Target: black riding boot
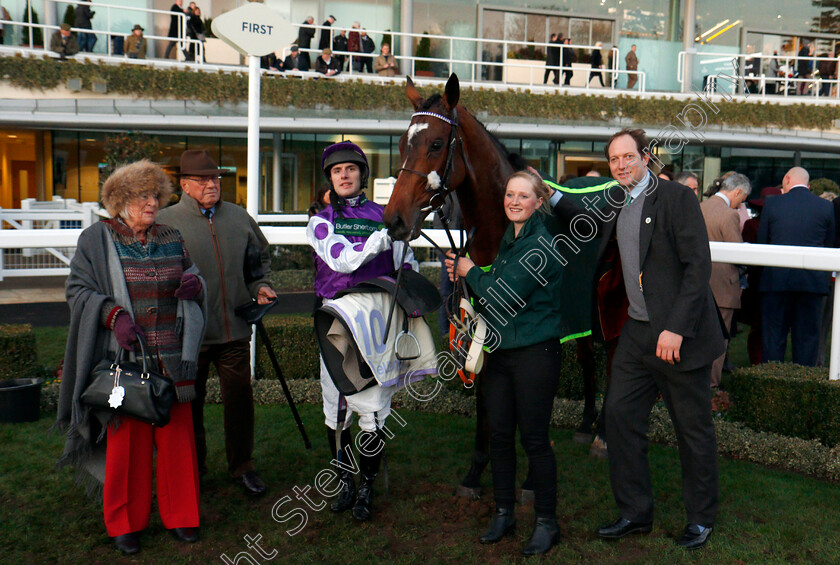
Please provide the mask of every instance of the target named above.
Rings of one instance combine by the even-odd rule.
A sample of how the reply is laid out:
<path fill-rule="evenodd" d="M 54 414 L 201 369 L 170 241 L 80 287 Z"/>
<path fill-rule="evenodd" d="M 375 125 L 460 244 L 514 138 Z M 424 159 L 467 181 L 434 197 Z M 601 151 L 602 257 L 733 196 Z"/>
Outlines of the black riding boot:
<path fill-rule="evenodd" d="M 336 499 L 330 506 L 331 511 L 337 513 L 343 512 L 353 507 L 356 496 L 356 487 L 352 472 L 343 470 L 340 473 L 341 488 Z M 340 461 L 344 463 L 350 464 L 345 454 L 351 443 L 350 431 L 346 429 L 341 432 L 341 442 L 342 452 Z M 338 452 L 336 444 L 335 431 L 327 426 L 327 435 L 333 458 L 338 460 Z"/>
<path fill-rule="evenodd" d="M 360 445 L 368 446 L 369 451 L 375 451 L 374 455 L 366 455 L 363 450 L 360 454 L 360 467 L 362 476 L 355 505 L 353 508 L 353 517 L 359 521 L 366 521 L 371 519 L 372 513 L 373 483 L 378 473 L 384 448 L 381 437 L 377 434 L 372 432 L 360 432 L 369 436 L 362 439 Z"/>

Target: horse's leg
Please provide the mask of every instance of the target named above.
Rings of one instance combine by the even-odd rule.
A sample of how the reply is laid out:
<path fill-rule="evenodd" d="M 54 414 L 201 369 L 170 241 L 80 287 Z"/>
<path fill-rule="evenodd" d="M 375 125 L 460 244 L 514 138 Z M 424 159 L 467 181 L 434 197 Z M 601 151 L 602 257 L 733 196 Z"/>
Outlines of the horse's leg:
<path fill-rule="evenodd" d="M 593 441 L 590 450 L 590 456 L 601 458 L 606 458 L 608 454 L 607 447 L 605 428 L 606 399 L 609 391 L 611 376 L 611 368 L 613 359 L 618 343 L 618 337 L 605 343 L 606 354 L 607 358 L 606 371 L 606 387 L 604 396 L 604 400 L 596 425 L 596 436 Z"/>
<path fill-rule="evenodd" d="M 475 499 L 481 495 L 480 477 L 489 462 L 489 429 L 484 400 L 483 380 L 482 375 L 477 375 L 475 387 L 476 409 L 476 429 L 474 449 L 470 467 L 466 475 L 462 480 L 457 489 L 455 494 Z"/>
<path fill-rule="evenodd" d="M 582 421 L 574 436 L 574 442 L 588 444 L 591 440 L 594 424 L 598 415 L 595 403 L 597 383 L 594 354 L 594 339 L 590 337 L 576 339 L 577 351 L 577 360 L 582 369 L 584 384 L 584 408 Z"/>

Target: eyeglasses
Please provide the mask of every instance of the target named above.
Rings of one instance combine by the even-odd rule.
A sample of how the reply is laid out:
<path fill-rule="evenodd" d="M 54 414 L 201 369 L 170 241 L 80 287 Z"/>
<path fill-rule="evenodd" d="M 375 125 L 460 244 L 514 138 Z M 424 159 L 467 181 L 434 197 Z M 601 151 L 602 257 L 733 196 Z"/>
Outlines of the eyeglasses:
<path fill-rule="evenodd" d="M 195 182 L 199 184 L 216 184 L 220 182 L 222 176 L 209 176 L 186 176 L 182 178 Z"/>

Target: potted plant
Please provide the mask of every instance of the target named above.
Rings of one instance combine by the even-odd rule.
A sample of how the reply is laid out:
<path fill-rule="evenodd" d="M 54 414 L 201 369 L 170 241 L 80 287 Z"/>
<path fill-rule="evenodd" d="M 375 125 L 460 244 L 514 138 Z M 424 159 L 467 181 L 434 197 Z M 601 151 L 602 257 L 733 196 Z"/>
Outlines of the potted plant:
<path fill-rule="evenodd" d="M 431 54 L 431 43 L 427 31 L 422 32 L 424 36 L 419 41 L 415 53 L 415 57 L 424 59 L 415 61 L 415 75 L 429 77 L 433 76 L 431 69 L 431 62 L 427 60 Z"/>
<path fill-rule="evenodd" d="M 26 27 L 23 32 L 21 42 L 22 46 L 30 46 L 30 35 L 31 37 L 31 44 L 35 47 L 43 47 L 44 44 L 42 28 L 38 27 L 34 28 Z M 37 12 L 33 9 L 31 9 L 31 23 L 30 20 L 30 5 L 28 0 L 25 5 L 22 20 L 25 23 L 39 24 L 39 20 Z"/>
<path fill-rule="evenodd" d="M 40 396 L 43 379 L 36 376 L 38 371 L 35 337 L 30 325 L 0 325 L 0 422 L 13 423 L 34 421 L 39 418 L 40 408 Z"/>

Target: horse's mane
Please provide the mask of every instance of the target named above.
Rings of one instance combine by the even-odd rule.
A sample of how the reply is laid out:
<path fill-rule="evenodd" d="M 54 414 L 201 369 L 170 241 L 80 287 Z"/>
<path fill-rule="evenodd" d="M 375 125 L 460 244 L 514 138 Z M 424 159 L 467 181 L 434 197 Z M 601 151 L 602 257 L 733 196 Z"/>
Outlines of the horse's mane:
<path fill-rule="evenodd" d="M 471 114 L 473 118 L 482 128 L 492 141 L 494 145 L 501 155 L 508 161 L 515 171 L 520 171 L 526 169 L 528 165 L 524 158 L 520 154 L 510 152 L 499 140 L 494 134 L 490 132 L 480 120 Z M 427 111 L 437 104 L 442 102 L 442 95 L 437 92 L 424 101 L 420 111 Z"/>

